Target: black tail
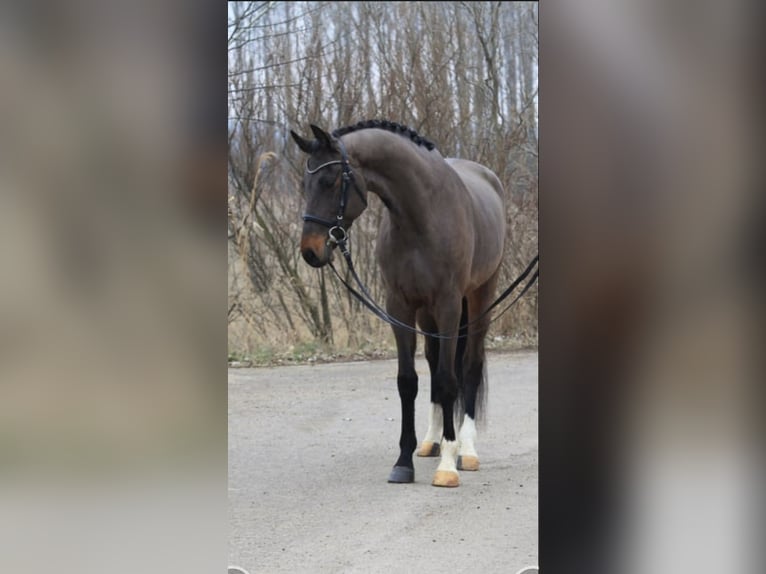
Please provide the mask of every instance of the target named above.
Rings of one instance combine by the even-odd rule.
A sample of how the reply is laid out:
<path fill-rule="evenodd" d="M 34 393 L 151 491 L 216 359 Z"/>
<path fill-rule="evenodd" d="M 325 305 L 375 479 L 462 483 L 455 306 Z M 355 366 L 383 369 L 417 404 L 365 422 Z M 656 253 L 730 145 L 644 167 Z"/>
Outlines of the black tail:
<path fill-rule="evenodd" d="M 463 296 L 462 303 L 462 308 L 460 321 L 459 336 L 457 343 L 455 358 L 455 373 L 458 379 L 458 399 L 456 402 L 455 414 L 458 421 L 462 421 L 465 405 L 464 396 L 464 380 L 465 378 L 464 363 L 467 345 L 467 334 L 468 310 L 467 299 Z"/>
<path fill-rule="evenodd" d="M 482 358 L 482 369 L 480 381 L 478 385 L 475 404 L 475 422 L 479 428 L 484 428 L 488 386 L 488 382 L 486 360 Z"/>
<path fill-rule="evenodd" d="M 466 411 L 466 388 L 467 378 L 471 378 L 476 387 L 476 392 L 473 404 L 474 419 L 477 424 L 483 423 L 487 398 L 487 383 L 486 364 L 483 346 L 477 350 L 478 355 L 470 359 L 473 364 L 466 364 L 468 339 L 466 335 L 468 330 L 467 325 L 469 321 L 467 303 L 467 299 L 463 297 L 459 333 L 462 337 L 458 339 L 455 361 L 455 372 L 458 379 L 459 393 L 455 411 L 456 421 L 459 425 Z"/>
<path fill-rule="evenodd" d="M 459 381 L 459 386 L 462 392 L 464 374 L 463 369 L 466 347 L 467 349 L 467 335 L 468 311 L 467 298 L 463 297 L 462 302 L 462 308 L 460 321 L 459 336 L 457 343 L 455 359 L 455 372 Z"/>

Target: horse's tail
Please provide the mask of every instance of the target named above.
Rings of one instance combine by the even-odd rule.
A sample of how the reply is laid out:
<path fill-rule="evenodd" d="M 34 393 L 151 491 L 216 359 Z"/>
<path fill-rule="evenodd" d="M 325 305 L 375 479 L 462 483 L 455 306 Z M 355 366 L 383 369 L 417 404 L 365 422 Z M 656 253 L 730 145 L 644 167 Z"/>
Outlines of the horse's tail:
<path fill-rule="evenodd" d="M 458 378 L 458 399 L 456 402 L 455 417 L 456 428 L 458 428 L 463 418 L 465 410 L 465 364 L 467 345 L 467 332 L 468 314 L 467 299 L 463 296 L 459 331 L 458 335 L 455 358 L 455 373 Z"/>
<path fill-rule="evenodd" d="M 477 390 L 475 411 L 476 417 L 475 422 L 482 427 L 485 422 L 485 418 L 488 386 L 488 382 L 486 360 L 484 357 L 482 363 L 482 369 L 481 378 Z"/>
<path fill-rule="evenodd" d="M 464 296 L 462 303 L 462 307 L 459 334 L 456 351 L 455 370 L 459 380 L 458 386 L 459 390 L 457 405 L 455 410 L 456 422 L 459 426 L 465 413 L 465 382 L 467 370 L 477 366 L 466 364 L 467 353 L 468 331 L 467 325 L 469 321 L 467 300 Z M 488 380 L 483 347 L 479 350 L 481 357 L 473 357 L 480 361 L 482 370 L 479 383 L 476 391 L 474 419 L 476 423 L 483 423 L 486 410 Z"/>

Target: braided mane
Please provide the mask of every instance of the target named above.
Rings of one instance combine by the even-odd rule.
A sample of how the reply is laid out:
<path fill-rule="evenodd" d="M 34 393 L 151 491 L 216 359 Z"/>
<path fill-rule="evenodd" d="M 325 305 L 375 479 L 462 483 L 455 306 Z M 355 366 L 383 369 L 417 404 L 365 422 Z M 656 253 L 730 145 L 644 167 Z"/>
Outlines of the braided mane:
<path fill-rule="evenodd" d="M 408 138 L 419 146 L 423 146 L 432 151 L 436 146 L 433 142 L 420 135 L 413 129 L 398 123 L 386 120 L 366 120 L 361 121 L 354 125 L 340 128 L 333 131 L 332 135 L 337 138 L 349 133 L 365 129 L 375 128 L 387 130 Z"/>

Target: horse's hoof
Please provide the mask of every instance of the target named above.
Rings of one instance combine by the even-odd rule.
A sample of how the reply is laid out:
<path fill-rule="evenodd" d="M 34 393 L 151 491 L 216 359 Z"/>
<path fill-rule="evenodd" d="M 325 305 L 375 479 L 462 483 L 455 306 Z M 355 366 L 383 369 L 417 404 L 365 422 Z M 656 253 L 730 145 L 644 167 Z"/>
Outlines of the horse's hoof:
<path fill-rule="evenodd" d="M 414 468 L 405 467 L 399 466 L 394 466 L 389 476 L 388 481 L 390 483 L 410 483 L 414 482 Z"/>
<path fill-rule="evenodd" d="M 429 442 L 423 442 L 423 443 L 417 453 L 417 456 L 422 457 L 436 457 L 440 455 L 440 447 L 439 443 Z"/>
<path fill-rule="evenodd" d="M 478 471 L 479 467 L 479 461 L 478 457 L 470 455 L 459 455 L 457 461 L 457 467 L 459 470 L 472 471 Z"/>
<path fill-rule="evenodd" d="M 432 483 L 433 486 L 444 487 L 455 487 L 459 486 L 460 482 L 458 473 L 454 471 L 437 470 L 434 476 Z"/>

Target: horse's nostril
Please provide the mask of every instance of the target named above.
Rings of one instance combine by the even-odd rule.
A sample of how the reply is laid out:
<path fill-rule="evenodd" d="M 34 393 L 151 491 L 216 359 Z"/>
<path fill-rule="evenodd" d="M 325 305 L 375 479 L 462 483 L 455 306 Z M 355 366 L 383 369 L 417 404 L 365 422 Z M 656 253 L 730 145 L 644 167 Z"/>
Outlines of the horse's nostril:
<path fill-rule="evenodd" d="M 321 267 L 322 263 L 313 250 L 309 248 L 302 249 L 302 255 L 305 261 L 310 265 L 314 267 Z"/>

